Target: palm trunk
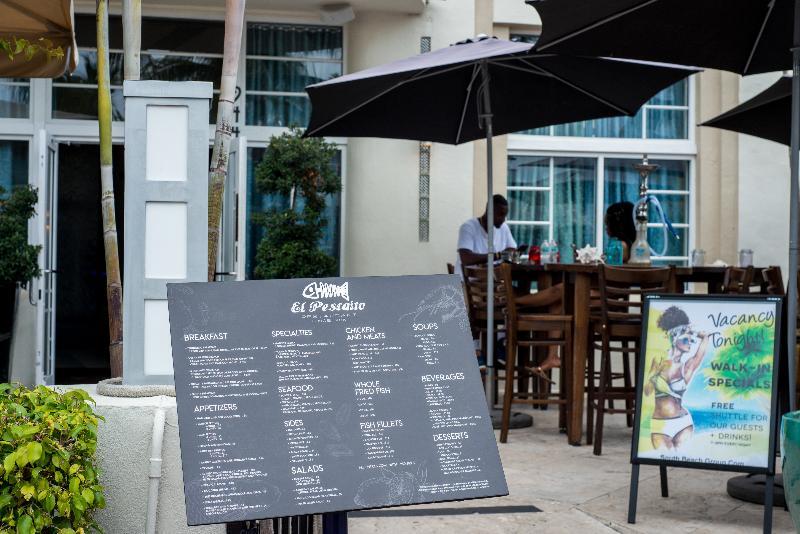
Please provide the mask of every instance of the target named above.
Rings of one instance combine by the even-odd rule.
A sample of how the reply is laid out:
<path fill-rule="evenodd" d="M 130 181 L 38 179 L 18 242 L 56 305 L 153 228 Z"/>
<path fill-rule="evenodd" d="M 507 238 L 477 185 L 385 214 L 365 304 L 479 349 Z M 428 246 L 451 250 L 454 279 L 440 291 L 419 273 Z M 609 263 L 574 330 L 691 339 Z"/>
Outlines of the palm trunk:
<path fill-rule="evenodd" d="M 101 204 L 105 258 L 110 344 L 110 364 L 112 377 L 121 377 L 123 369 L 122 364 L 122 295 L 115 214 L 115 201 L 113 181 L 112 142 L 111 130 L 112 112 L 109 75 L 108 28 L 108 0 L 97 0 L 97 12 L 96 17 L 97 29 L 98 111 L 101 181 Z"/>
<path fill-rule="evenodd" d="M 124 80 L 140 80 L 140 75 L 141 26 L 141 0 L 123 0 L 123 32 L 124 64 Z"/>
<path fill-rule="evenodd" d="M 223 197 L 228 168 L 229 148 L 232 135 L 232 125 L 234 101 L 239 61 L 245 4 L 245 0 L 226 0 L 225 35 L 223 64 L 214 144 L 209 175 L 208 238 L 208 281 L 214 281 L 219 244 Z"/>

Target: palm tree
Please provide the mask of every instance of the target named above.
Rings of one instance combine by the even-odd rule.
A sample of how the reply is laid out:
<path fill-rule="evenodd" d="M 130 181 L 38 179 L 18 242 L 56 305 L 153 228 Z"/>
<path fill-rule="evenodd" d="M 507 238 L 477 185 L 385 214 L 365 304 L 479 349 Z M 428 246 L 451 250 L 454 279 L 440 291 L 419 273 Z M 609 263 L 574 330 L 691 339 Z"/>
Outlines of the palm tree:
<path fill-rule="evenodd" d="M 224 188 L 228 170 L 229 149 L 233 128 L 232 124 L 235 93 L 237 78 L 245 4 L 245 0 L 226 0 L 225 35 L 222 74 L 217 112 L 217 119 L 212 157 L 209 174 L 208 239 L 208 281 L 214 281 L 219 243 Z"/>
<path fill-rule="evenodd" d="M 109 323 L 111 376 L 116 377 L 122 376 L 123 367 L 122 362 L 122 293 L 115 211 L 115 201 L 113 181 L 112 138 L 111 134 L 112 112 L 109 71 L 108 30 L 108 0 L 97 0 L 96 20 L 97 36 L 98 92 L 98 111 L 101 181 L 101 206 L 107 280 L 107 300 Z"/>

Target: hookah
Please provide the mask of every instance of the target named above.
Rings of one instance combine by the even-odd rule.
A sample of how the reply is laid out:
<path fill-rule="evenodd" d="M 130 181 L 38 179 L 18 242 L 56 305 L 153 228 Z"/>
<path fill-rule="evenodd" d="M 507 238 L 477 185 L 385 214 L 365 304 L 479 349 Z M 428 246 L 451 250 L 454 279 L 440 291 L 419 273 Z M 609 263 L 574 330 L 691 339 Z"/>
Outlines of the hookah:
<path fill-rule="evenodd" d="M 660 165 L 649 163 L 646 153 L 641 163 L 637 163 L 633 166 L 639 173 L 640 179 L 639 198 L 634 207 L 633 214 L 636 231 L 636 238 L 631 247 L 629 264 L 646 266 L 651 264 L 651 255 L 662 256 L 666 255 L 668 246 L 667 235 L 668 230 L 676 239 L 681 239 L 665 214 L 659 200 L 653 195 L 648 194 L 648 179 L 650 174 L 657 169 Z M 662 224 L 663 232 L 663 248 L 659 251 L 654 250 L 650 245 L 647 239 L 648 217 L 648 204 L 653 205 Z"/>

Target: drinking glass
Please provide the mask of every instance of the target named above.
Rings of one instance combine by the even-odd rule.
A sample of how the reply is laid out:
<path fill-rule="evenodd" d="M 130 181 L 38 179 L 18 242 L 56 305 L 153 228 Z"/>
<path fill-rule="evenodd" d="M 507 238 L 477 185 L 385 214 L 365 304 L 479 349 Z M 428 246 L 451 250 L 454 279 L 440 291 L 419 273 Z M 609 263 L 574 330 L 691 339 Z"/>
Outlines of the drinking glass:
<path fill-rule="evenodd" d="M 753 249 L 743 249 L 739 251 L 739 267 L 748 267 L 753 265 Z"/>
<path fill-rule="evenodd" d="M 693 249 L 691 256 L 691 266 L 703 266 L 705 263 L 705 251 L 702 249 Z"/>

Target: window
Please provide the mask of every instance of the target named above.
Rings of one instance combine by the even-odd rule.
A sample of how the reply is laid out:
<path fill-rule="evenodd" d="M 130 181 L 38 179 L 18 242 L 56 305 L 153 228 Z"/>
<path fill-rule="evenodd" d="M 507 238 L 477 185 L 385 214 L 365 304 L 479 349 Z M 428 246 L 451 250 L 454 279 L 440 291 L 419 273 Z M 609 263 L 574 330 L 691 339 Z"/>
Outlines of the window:
<path fill-rule="evenodd" d="M 97 118 L 97 79 L 98 70 L 96 50 L 79 49 L 80 59 L 77 69 L 70 74 L 65 74 L 53 80 L 52 101 L 52 118 L 57 119 L 75 119 L 88 120 Z M 118 51 L 109 52 L 109 66 L 112 108 L 112 120 L 119 121 L 124 120 L 124 101 L 122 91 L 123 69 L 123 54 Z"/>
<path fill-rule="evenodd" d="M 194 81 L 208 81 L 214 83 L 214 94 L 218 94 L 222 65 L 222 53 L 223 25 L 217 22 L 143 18 L 143 37 L 140 65 L 141 80 Z M 97 57 L 95 35 L 94 17 L 76 15 L 76 34 L 79 40 L 80 61 L 76 71 L 53 80 L 52 101 L 52 118 L 57 119 L 71 119 L 88 120 L 97 118 Z M 123 56 L 121 42 L 121 23 L 119 17 L 110 17 L 110 38 L 109 65 L 112 106 L 112 120 L 124 121 L 123 74 Z M 213 98 L 209 123 L 216 122 L 216 98 Z"/>
<path fill-rule="evenodd" d="M 30 79 L 0 79 L 0 118 L 29 118 L 30 89 Z"/>
<path fill-rule="evenodd" d="M 660 167 L 649 176 L 649 193 L 657 198 L 667 218 L 672 224 L 680 239 L 676 239 L 668 233 L 665 263 L 683 263 L 688 260 L 690 183 L 689 176 L 689 160 L 650 160 Z M 610 204 L 621 201 L 636 202 L 639 196 L 639 173 L 631 166 L 641 160 L 617 158 L 603 158 L 605 182 L 604 205 L 603 213 Z M 664 237 L 663 226 L 652 204 L 649 209 L 648 241 L 654 250 L 661 251 L 664 245 Z"/>
<path fill-rule="evenodd" d="M 254 174 L 256 166 L 260 163 L 266 149 L 250 147 L 248 151 L 247 172 L 247 219 L 246 240 L 247 244 L 246 259 L 246 275 L 248 279 L 253 278 L 257 248 L 267 232 L 263 226 L 253 223 L 254 214 L 265 213 L 274 209 L 289 209 L 289 200 L 287 196 L 261 194 L 257 191 Z M 341 193 L 326 196 L 325 220 L 328 222 L 324 229 L 320 247 L 326 253 L 338 259 L 340 255 L 341 199 Z M 332 164 L 341 177 L 341 152 L 338 151 Z"/>
<path fill-rule="evenodd" d="M 22 141 L 0 140 L 0 185 L 5 191 L 6 196 L 14 187 L 28 183 L 28 141 Z"/>
<path fill-rule="evenodd" d="M 310 115 L 310 104 L 304 89 L 308 85 L 337 77 L 342 74 L 343 40 L 341 27 L 257 23 L 248 25 L 247 32 L 246 77 L 246 125 L 287 127 L 307 125 Z"/>
<path fill-rule="evenodd" d="M 518 244 L 537 245 L 546 239 L 554 239 L 567 249 L 562 251 L 562 257 L 572 243 L 582 244 L 595 241 L 595 215 L 597 163 L 597 158 L 529 156 L 510 156 L 508 172 L 509 225 Z"/>
<path fill-rule="evenodd" d="M 508 157 L 508 180 L 507 184 L 509 207 L 508 223 L 517 242 L 528 245 L 539 244 L 547 238 L 558 241 L 562 259 L 572 258 L 571 244 L 581 248 L 587 244 L 605 246 L 603 218 L 605 211 L 610 204 L 621 201 L 635 202 L 639 195 L 639 176 L 633 165 L 642 160 L 623 157 L 512 155 Z M 657 159 L 650 161 L 660 166 L 649 178 L 649 192 L 657 198 L 680 238 L 668 236 L 667 254 L 655 262 L 684 264 L 688 258 L 689 242 L 690 160 Z M 663 248 L 663 225 L 657 217 L 655 209 L 651 206 L 648 241 L 656 251 Z M 598 210 L 598 201 L 603 198 L 602 210 Z"/>
<path fill-rule="evenodd" d="M 608 138 L 649 139 L 687 139 L 689 131 L 689 81 L 685 79 L 663 90 L 646 103 L 634 117 L 626 116 L 592 120 L 546 127 L 520 132 L 529 135 L 562 136 Z"/>
<path fill-rule="evenodd" d="M 529 135 L 588 137 L 603 138 L 660 139 L 687 139 L 689 124 L 689 81 L 685 79 L 659 93 L 646 103 L 634 117 L 627 116 L 592 120 L 546 127 L 520 132 Z M 512 33 L 509 38 L 513 41 L 535 44 L 538 38 L 538 34 L 526 34 Z"/>
<path fill-rule="evenodd" d="M 531 34 L 512 33 L 510 36 L 510 40 L 514 42 L 519 42 L 526 43 L 535 44 L 538 39 L 539 35 L 537 34 Z"/>

